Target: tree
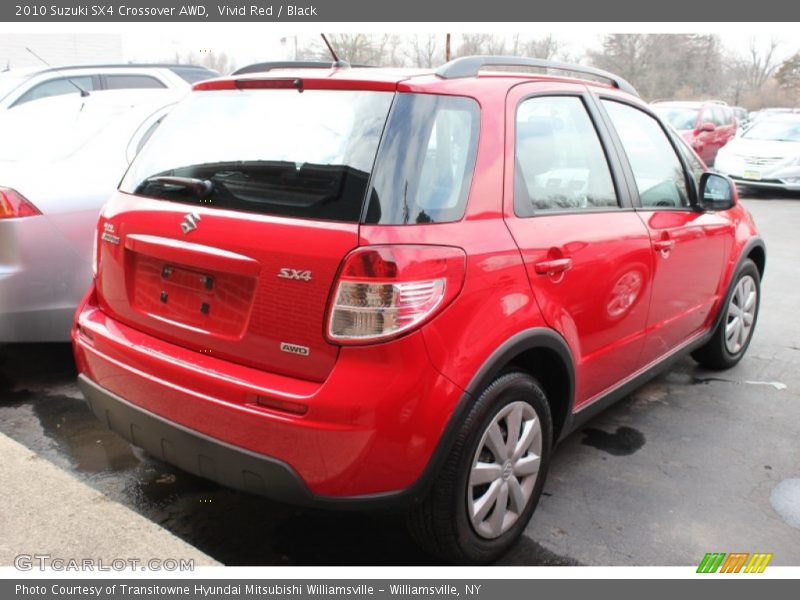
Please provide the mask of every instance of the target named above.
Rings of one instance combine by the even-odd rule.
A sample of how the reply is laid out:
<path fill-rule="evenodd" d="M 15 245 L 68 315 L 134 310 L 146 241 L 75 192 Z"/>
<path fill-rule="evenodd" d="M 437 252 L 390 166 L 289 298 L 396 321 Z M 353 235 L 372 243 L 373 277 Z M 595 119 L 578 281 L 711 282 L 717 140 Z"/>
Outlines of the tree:
<path fill-rule="evenodd" d="M 408 63 L 412 66 L 426 68 L 436 67 L 444 62 L 444 54 L 443 47 L 445 40 L 445 34 L 439 35 L 430 34 L 426 35 L 415 35 L 411 38 L 405 53 Z"/>
<path fill-rule="evenodd" d="M 464 34 L 455 56 L 484 55 L 503 55 L 520 56 L 545 59 L 553 59 L 562 49 L 561 43 L 551 34 L 541 38 L 533 38 L 517 34 L 512 37 L 486 34 Z"/>
<path fill-rule="evenodd" d="M 550 60 L 554 59 L 562 50 L 562 45 L 551 33 L 542 38 L 534 39 L 524 43 L 522 47 L 522 54 L 529 57 Z"/>
<path fill-rule="evenodd" d="M 772 37 L 769 39 L 766 45 L 759 45 L 754 36 L 750 38 L 749 48 L 746 59 L 746 73 L 749 79 L 748 83 L 751 89 L 759 89 L 772 76 L 778 66 L 775 54 L 780 44 L 776 38 Z"/>
<path fill-rule="evenodd" d="M 596 66 L 621 76 L 631 82 L 643 97 L 651 100 L 676 98 L 685 99 L 719 98 L 724 90 L 723 59 L 721 44 L 716 36 L 696 34 L 612 34 L 605 36 L 601 49 L 588 52 L 589 60 Z"/>
<path fill-rule="evenodd" d="M 506 38 L 502 36 L 487 34 L 468 33 L 462 35 L 459 46 L 454 55 L 457 57 L 477 55 L 504 55 L 509 53 Z"/>
<path fill-rule="evenodd" d="M 399 36 L 393 34 L 340 33 L 327 35 L 329 41 L 339 58 L 354 64 L 359 64 L 379 66 L 403 66 L 403 61 Z M 309 44 L 297 48 L 297 60 L 331 60 L 330 52 L 324 44 L 321 39 L 316 38 Z"/>
<path fill-rule="evenodd" d="M 775 78 L 781 87 L 798 92 L 800 92 L 800 52 L 798 52 L 784 61 L 776 71 Z"/>

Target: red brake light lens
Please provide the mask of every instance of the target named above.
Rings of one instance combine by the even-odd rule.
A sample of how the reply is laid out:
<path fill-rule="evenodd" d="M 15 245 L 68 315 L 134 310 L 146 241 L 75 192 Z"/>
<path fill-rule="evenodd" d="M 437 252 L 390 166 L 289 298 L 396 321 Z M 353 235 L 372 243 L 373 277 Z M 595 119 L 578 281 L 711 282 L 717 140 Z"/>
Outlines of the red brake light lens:
<path fill-rule="evenodd" d="M 16 218 L 40 215 L 41 213 L 35 206 L 15 190 L 10 188 L 0 187 L 0 219 L 9 218 Z"/>
<path fill-rule="evenodd" d="M 417 328 L 432 318 L 452 301 L 462 288 L 465 273 L 466 255 L 460 248 L 437 246 L 398 246 L 365 247 L 355 250 L 346 258 L 336 285 L 329 314 L 327 335 L 332 342 L 342 344 L 365 344 L 385 341 Z"/>

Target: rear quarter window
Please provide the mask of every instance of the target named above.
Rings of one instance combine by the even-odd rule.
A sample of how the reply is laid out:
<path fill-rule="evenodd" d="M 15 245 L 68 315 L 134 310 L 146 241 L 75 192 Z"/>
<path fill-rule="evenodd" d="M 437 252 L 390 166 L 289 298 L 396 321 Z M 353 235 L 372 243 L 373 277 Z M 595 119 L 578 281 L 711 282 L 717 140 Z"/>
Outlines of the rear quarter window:
<path fill-rule="evenodd" d="M 378 154 L 365 222 L 375 224 L 398 225 L 449 222 L 460 220 L 464 214 L 477 152 L 480 112 L 477 102 L 472 98 L 415 94 L 398 94 Z"/>

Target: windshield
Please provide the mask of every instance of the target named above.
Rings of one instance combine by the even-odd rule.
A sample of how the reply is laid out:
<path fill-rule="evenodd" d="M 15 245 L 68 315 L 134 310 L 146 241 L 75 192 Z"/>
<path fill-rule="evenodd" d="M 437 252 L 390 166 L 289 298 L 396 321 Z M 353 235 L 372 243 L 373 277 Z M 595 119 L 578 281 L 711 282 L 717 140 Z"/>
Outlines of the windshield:
<path fill-rule="evenodd" d="M 680 107 L 654 107 L 654 111 L 671 125 L 675 130 L 689 130 L 694 129 L 698 117 L 699 109 Z"/>
<path fill-rule="evenodd" d="M 177 107 L 156 131 L 132 164 L 120 187 L 121 191 L 164 199 L 267 214 L 355 222 L 359 219 L 377 149 L 394 94 L 382 92 L 278 89 L 268 90 L 194 92 Z M 176 184 L 174 177 L 202 181 L 202 187 Z M 198 196 L 197 189 L 206 188 L 209 192 Z"/>
<path fill-rule="evenodd" d="M 757 122 L 743 134 L 743 138 L 758 140 L 796 142 L 800 142 L 800 120 L 765 119 Z"/>
<path fill-rule="evenodd" d="M 0 100 L 6 97 L 13 90 L 27 79 L 26 77 L 21 77 L 17 75 L 13 75 L 0 73 Z"/>

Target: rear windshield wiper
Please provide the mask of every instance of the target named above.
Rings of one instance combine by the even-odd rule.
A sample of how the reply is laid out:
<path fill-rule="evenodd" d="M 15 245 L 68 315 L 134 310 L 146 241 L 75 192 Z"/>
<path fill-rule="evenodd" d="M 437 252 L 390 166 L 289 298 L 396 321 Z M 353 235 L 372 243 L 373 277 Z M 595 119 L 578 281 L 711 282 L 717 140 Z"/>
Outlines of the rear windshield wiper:
<path fill-rule="evenodd" d="M 198 198 L 203 199 L 208 198 L 214 190 L 214 183 L 208 179 L 203 179 L 187 177 L 169 176 L 154 176 L 145 180 L 143 183 L 146 184 L 154 183 L 183 188 L 190 191 L 195 194 Z"/>

